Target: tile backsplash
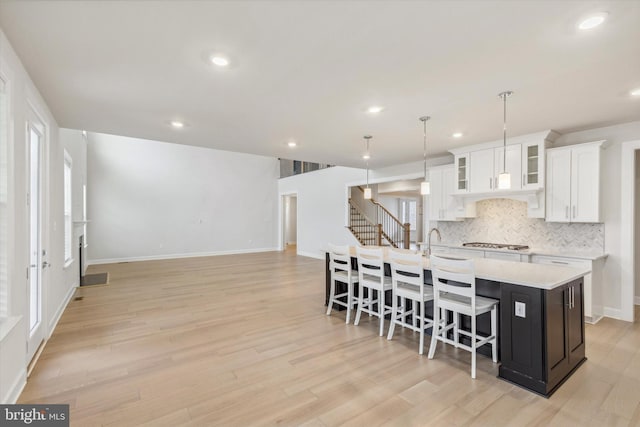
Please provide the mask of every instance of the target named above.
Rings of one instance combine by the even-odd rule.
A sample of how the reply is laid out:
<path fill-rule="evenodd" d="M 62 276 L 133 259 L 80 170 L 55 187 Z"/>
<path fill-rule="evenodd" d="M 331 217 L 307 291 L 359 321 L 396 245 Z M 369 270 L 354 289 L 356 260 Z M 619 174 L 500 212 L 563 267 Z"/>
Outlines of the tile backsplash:
<path fill-rule="evenodd" d="M 457 222 L 438 222 L 438 227 L 442 235 L 442 241 L 451 244 L 458 244 L 475 241 L 479 242 L 523 244 L 535 249 L 562 252 L 591 252 L 600 253 L 604 252 L 605 229 L 603 223 L 581 223 L 571 224 L 546 222 L 542 219 L 527 217 L 527 206 L 525 202 L 508 199 L 490 199 L 477 202 L 476 207 L 477 217 Z"/>

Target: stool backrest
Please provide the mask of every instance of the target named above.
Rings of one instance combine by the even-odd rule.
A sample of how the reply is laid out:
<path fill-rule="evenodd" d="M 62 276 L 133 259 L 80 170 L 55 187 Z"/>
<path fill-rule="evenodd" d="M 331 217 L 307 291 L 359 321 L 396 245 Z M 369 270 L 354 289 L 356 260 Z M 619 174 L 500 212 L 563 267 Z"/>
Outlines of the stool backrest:
<path fill-rule="evenodd" d="M 399 282 L 404 283 L 418 287 L 421 292 L 424 285 L 424 268 L 423 263 L 424 259 L 421 254 L 410 253 L 403 251 L 391 250 L 389 254 L 391 270 L 391 274 L 394 288 L 397 288 Z"/>
<path fill-rule="evenodd" d="M 475 295 L 476 281 L 474 269 L 474 261 L 471 259 L 465 259 L 449 258 L 433 255 L 430 256 L 431 271 L 433 280 L 434 292 L 437 297 L 440 292 L 445 292 L 459 295 L 471 298 L 475 307 Z M 450 283 L 455 281 L 455 284 Z"/>
<path fill-rule="evenodd" d="M 328 246 L 329 250 L 330 262 L 329 269 L 333 272 L 340 271 L 344 271 L 351 272 L 351 265 L 350 246 L 340 246 L 329 243 Z"/>
<path fill-rule="evenodd" d="M 357 258 L 359 277 L 361 281 L 369 279 L 369 281 L 373 280 L 382 281 L 384 280 L 384 252 L 382 248 L 367 248 L 360 246 L 356 247 Z"/>

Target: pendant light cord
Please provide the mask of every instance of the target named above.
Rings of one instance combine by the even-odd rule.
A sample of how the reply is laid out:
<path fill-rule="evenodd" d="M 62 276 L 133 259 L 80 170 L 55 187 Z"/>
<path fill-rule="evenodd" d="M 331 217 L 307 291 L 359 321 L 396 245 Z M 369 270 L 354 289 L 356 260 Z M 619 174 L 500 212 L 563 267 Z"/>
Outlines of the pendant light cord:
<path fill-rule="evenodd" d="M 430 118 L 430 116 L 423 116 L 418 119 L 423 122 L 423 156 L 424 176 L 424 180 L 426 183 L 427 179 L 427 147 L 426 123 Z"/>
<path fill-rule="evenodd" d="M 506 129 L 507 131 L 506 122 L 506 108 L 507 98 L 508 94 L 506 92 L 503 96 L 503 106 L 504 104 L 503 113 L 503 143 L 504 147 L 503 154 L 503 172 L 506 172 Z"/>

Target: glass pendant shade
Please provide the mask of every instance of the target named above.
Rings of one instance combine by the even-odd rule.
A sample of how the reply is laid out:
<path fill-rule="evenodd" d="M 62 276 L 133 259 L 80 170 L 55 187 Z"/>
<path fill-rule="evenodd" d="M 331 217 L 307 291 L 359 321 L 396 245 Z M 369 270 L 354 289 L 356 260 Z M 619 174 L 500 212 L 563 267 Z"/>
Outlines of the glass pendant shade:
<path fill-rule="evenodd" d="M 372 197 L 372 192 L 371 188 L 368 187 L 364 189 L 364 198 L 367 199 L 371 199 Z"/>
<path fill-rule="evenodd" d="M 510 189 L 511 187 L 511 178 L 510 173 L 507 172 L 503 172 L 498 175 L 498 189 Z"/>
<path fill-rule="evenodd" d="M 422 181 L 420 187 L 420 194 L 423 195 L 429 195 L 430 193 L 430 182 L 426 181 Z"/>

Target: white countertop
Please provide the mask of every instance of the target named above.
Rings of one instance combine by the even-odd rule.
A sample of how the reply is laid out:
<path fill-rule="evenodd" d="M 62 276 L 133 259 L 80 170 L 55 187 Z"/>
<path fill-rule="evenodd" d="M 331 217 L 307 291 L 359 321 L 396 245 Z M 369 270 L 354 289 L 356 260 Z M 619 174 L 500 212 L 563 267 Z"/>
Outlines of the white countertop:
<path fill-rule="evenodd" d="M 458 244 L 452 244 L 439 242 L 437 243 L 432 243 L 432 247 L 444 247 L 461 249 L 496 252 L 520 254 L 523 255 L 532 255 L 553 256 L 579 259 L 595 261 L 601 258 L 605 258 L 609 255 L 605 253 L 587 252 L 573 252 L 569 251 L 565 252 L 556 252 L 548 250 L 532 248 L 525 250 L 514 250 L 491 248 L 483 248 L 463 246 Z"/>
<path fill-rule="evenodd" d="M 474 260 L 475 273 L 477 278 L 482 279 L 519 285 L 547 290 L 553 289 L 590 273 L 591 269 L 552 265 L 533 264 L 524 262 L 496 260 L 497 259 L 479 258 Z M 424 266 L 425 270 L 430 270 L 430 261 L 425 257 L 424 260 Z M 384 246 L 385 252 L 385 262 L 389 259 L 389 248 Z M 354 258 L 356 255 L 355 247 L 351 247 L 351 254 Z"/>

